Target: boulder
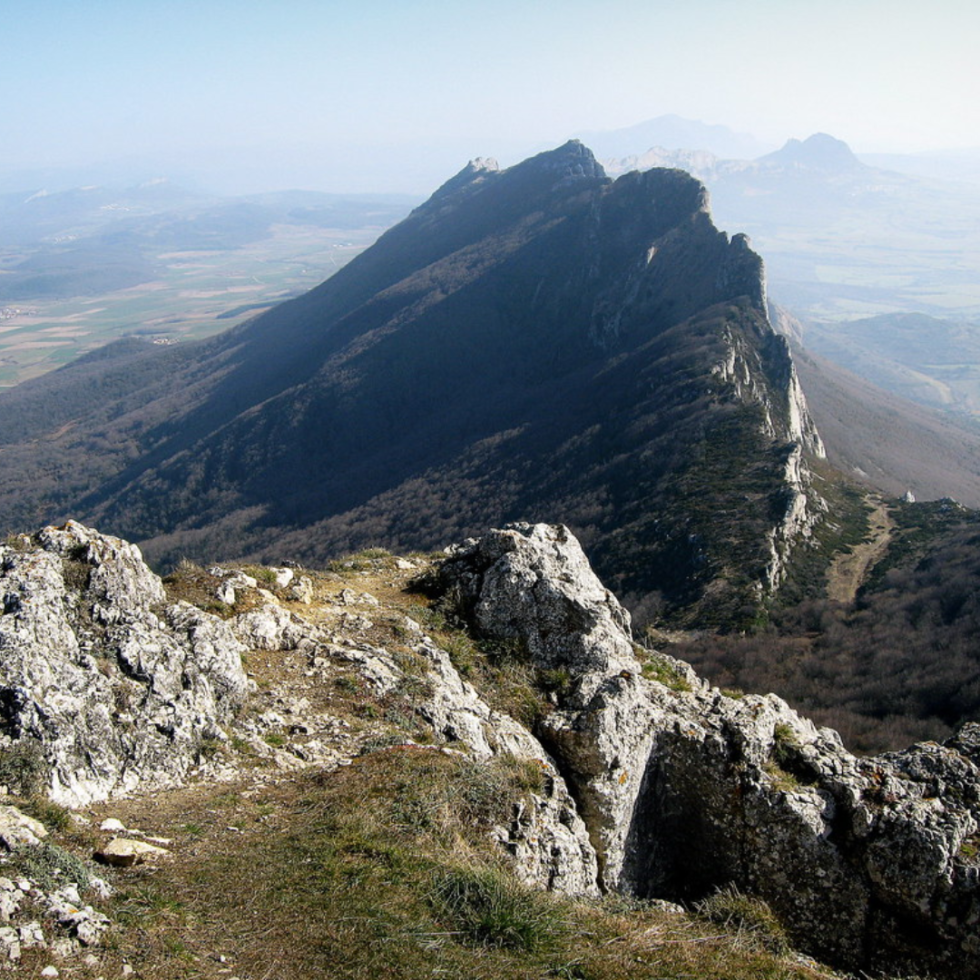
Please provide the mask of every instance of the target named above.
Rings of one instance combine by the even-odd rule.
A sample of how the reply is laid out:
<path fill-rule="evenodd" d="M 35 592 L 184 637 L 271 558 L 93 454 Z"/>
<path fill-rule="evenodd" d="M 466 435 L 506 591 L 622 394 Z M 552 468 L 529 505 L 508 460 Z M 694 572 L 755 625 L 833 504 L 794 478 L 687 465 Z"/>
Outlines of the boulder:
<path fill-rule="evenodd" d="M 168 856 L 170 852 L 165 848 L 141 841 L 124 838 L 114 838 L 95 853 L 95 858 L 102 863 L 116 867 L 128 867 L 139 864 L 156 862 Z"/>
<path fill-rule="evenodd" d="M 168 604 L 162 582 L 143 562 L 137 547 L 71 521 L 61 528 L 46 528 L 27 543 L 0 548 L 0 590 L 4 608 L 0 620 L 0 756 L 32 758 L 54 801 L 74 807 L 140 788 L 149 789 L 181 783 L 197 760 L 201 742 L 216 735 L 245 700 L 248 685 L 241 663 L 242 646 L 226 623 L 185 603 Z"/>
<path fill-rule="evenodd" d="M 10 851 L 14 850 L 21 846 L 37 846 L 47 835 L 47 830 L 41 822 L 31 817 L 12 805 L 0 805 L 0 842 Z"/>

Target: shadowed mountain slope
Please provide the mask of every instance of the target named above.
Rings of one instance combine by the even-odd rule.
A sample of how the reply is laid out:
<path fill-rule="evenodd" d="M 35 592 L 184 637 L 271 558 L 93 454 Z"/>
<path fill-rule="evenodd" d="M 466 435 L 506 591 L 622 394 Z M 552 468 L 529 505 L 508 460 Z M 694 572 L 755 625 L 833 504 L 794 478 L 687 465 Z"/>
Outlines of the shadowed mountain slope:
<path fill-rule="evenodd" d="M 492 523 L 517 519 L 562 520 L 581 533 L 601 570 L 635 603 L 655 595 L 678 609 L 707 603 L 725 621 L 779 582 L 789 550 L 814 520 L 801 451 L 823 452 L 802 399 L 785 341 L 774 334 L 766 316 L 761 262 L 741 235 L 730 239 L 712 225 L 702 184 L 680 171 L 656 170 L 610 181 L 587 148 L 574 141 L 503 171 L 485 161 L 474 161 L 372 247 L 317 289 L 211 341 L 159 351 L 127 341 L 0 398 L 0 500 L 5 525 L 15 527 L 72 514 L 138 540 L 159 561 L 182 555 L 292 554 L 308 560 L 367 543 L 403 548 L 437 546 Z"/>

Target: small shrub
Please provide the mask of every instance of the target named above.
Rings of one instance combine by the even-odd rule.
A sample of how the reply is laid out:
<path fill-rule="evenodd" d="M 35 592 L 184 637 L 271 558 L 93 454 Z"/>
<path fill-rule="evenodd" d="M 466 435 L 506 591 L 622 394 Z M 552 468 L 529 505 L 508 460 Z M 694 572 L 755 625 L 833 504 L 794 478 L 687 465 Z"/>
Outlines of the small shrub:
<path fill-rule="evenodd" d="M 400 679 L 395 689 L 397 694 L 412 701 L 425 700 L 433 696 L 432 683 L 426 679 L 411 675 L 407 675 Z"/>
<path fill-rule="evenodd" d="M 355 556 L 364 560 L 376 560 L 386 558 L 391 556 L 391 552 L 386 549 L 378 547 L 364 549 Z"/>
<path fill-rule="evenodd" d="M 65 558 L 62 563 L 62 576 L 67 589 L 82 593 L 87 589 L 91 578 L 92 566 L 86 562 Z"/>
<path fill-rule="evenodd" d="M 798 736 L 791 726 L 785 723 L 777 723 L 774 728 L 773 735 L 774 742 L 772 752 L 773 760 L 780 766 L 785 766 L 795 758 L 800 745 Z"/>
<path fill-rule="evenodd" d="M 50 776 L 50 767 L 39 742 L 28 739 L 21 739 L 0 750 L 0 784 L 6 785 L 9 792 L 28 797 L 42 794 L 47 787 Z"/>
<path fill-rule="evenodd" d="M 491 640 L 486 640 L 481 644 L 482 648 L 491 662 L 499 666 L 506 666 L 523 665 L 531 661 L 531 655 L 524 640 L 518 637 L 508 637 Z"/>
<path fill-rule="evenodd" d="M 70 811 L 66 808 L 40 795 L 34 795 L 20 805 L 21 809 L 42 823 L 47 829 L 57 831 L 67 831 L 72 825 L 72 819 Z"/>
<path fill-rule="evenodd" d="M 185 557 L 179 560 L 171 572 L 163 578 L 164 583 L 175 582 L 181 578 L 191 578 L 207 574 L 203 568 L 198 564 Z"/>
<path fill-rule="evenodd" d="M 217 756 L 223 746 L 223 741 L 215 737 L 204 737 L 199 743 L 197 752 L 199 759 L 212 759 Z"/>
<path fill-rule="evenodd" d="M 248 565 L 242 570 L 247 574 L 254 578 L 260 583 L 267 585 L 276 585 L 276 573 L 273 569 L 259 565 Z"/>
<path fill-rule="evenodd" d="M 411 607 L 412 618 L 429 631 L 441 631 L 446 630 L 448 626 L 445 614 L 437 606 L 419 603 Z"/>
<path fill-rule="evenodd" d="M 370 569 L 376 561 L 390 557 L 390 552 L 382 548 L 369 548 L 359 552 L 343 556 L 328 562 L 327 567 L 328 571 L 341 575 L 348 574 L 352 572 L 365 571 Z"/>
<path fill-rule="evenodd" d="M 448 653 L 451 661 L 458 671 L 465 676 L 469 675 L 475 666 L 477 652 L 473 641 L 463 633 L 455 632 L 441 634 L 436 638 L 440 647 Z"/>
<path fill-rule="evenodd" d="M 461 762 L 449 787 L 449 797 L 456 812 L 470 824 L 492 825 L 505 819 L 512 801 L 527 793 L 541 793 L 544 785 L 544 773 L 540 763 L 535 760 L 520 758 L 504 753 L 487 762 L 465 760 Z"/>
<path fill-rule="evenodd" d="M 33 880 L 44 890 L 53 890 L 70 882 L 75 883 L 81 891 L 88 888 L 94 875 L 92 871 L 82 860 L 58 846 L 47 841 L 42 841 L 39 845 L 19 848 L 12 856 L 11 865 L 19 873 Z"/>
<path fill-rule="evenodd" d="M 563 668 L 553 669 L 539 671 L 537 677 L 539 685 L 547 692 L 563 696 L 567 694 L 571 687 L 571 676 L 568 670 Z"/>
<path fill-rule="evenodd" d="M 767 773 L 775 788 L 784 792 L 796 792 L 800 790 L 801 786 L 800 782 L 794 774 L 781 767 L 777 761 L 770 760 L 763 765 L 763 770 Z"/>
<path fill-rule="evenodd" d="M 687 692 L 691 690 L 690 684 L 686 677 L 669 659 L 652 653 L 649 658 L 642 666 L 643 677 L 657 682 L 667 687 L 671 690 L 679 692 Z"/>
<path fill-rule="evenodd" d="M 409 705 L 403 704 L 393 704 L 385 708 L 383 715 L 384 720 L 389 723 L 403 729 L 408 729 L 413 727 L 414 719 L 414 709 Z"/>
<path fill-rule="evenodd" d="M 362 742 L 359 749 L 359 755 L 364 756 L 396 746 L 405 744 L 405 739 L 403 735 L 392 733 L 383 733 L 369 738 Z"/>

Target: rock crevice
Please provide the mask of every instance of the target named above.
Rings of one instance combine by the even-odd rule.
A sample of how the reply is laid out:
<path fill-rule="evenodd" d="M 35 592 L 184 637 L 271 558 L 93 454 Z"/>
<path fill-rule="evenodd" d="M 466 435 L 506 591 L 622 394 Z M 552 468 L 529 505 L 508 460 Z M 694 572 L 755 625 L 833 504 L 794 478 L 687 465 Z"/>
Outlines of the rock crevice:
<path fill-rule="evenodd" d="M 457 547 L 440 570 L 444 586 L 458 593 L 476 628 L 487 636 L 522 641 L 537 667 L 568 672 L 572 682 L 538 731 L 579 801 L 600 861 L 602 888 L 644 896 L 694 901 L 729 883 L 765 898 L 801 947 L 851 968 L 916 967 L 940 974 L 980 967 L 980 879 L 974 842 L 980 826 L 979 725 L 968 725 L 946 745 L 926 743 L 878 758 L 857 758 L 846 751 L 835 731 L 815 727 L 774 695 L 730 698 L 707 686 L 684 664 L 632 645 L 627 615 L 593 575 L 575 539 L 562 527 L 513 525 Z"/>

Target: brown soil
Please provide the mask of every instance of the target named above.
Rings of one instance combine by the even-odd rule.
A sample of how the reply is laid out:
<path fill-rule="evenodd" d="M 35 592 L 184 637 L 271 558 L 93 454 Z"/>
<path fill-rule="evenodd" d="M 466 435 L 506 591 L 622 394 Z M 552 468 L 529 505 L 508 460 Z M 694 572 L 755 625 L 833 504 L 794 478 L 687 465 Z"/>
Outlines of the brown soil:
<path fill-rule="evenodd" d="M 895 526 L 885 502 L 879 499 L 872 501 L 874 508 L 868 519 L 870 531 L 869 539 L 853 547 L 849 553 L 838 555 L 828 570 L 827 596 L 830 600 L 848 604 L 853 602 L 861 586 L 866 580 L 869 572 L 883 556 L 888 547 Z"/>

